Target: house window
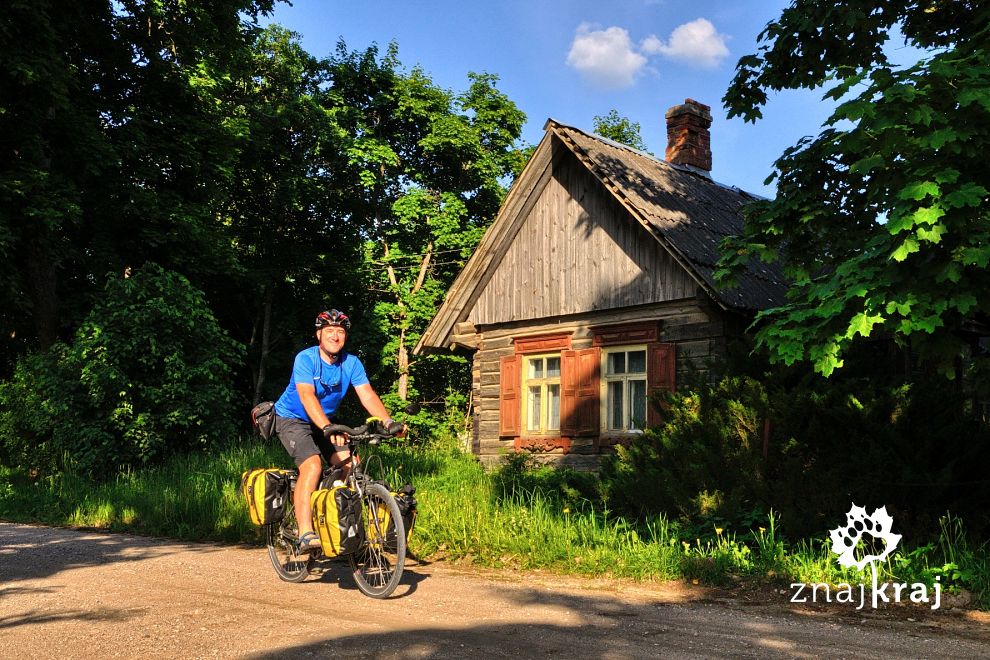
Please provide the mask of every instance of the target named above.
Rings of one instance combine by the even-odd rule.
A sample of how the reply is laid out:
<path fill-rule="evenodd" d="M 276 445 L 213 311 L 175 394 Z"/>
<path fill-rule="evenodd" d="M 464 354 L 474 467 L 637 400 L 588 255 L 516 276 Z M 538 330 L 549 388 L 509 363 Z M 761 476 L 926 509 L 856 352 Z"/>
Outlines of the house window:
<path fill-rule="evenodd" d="M 602 375 L 603 387 L 603 410 L 604 430 L 614 432 L 636 431 L 645 428 L 647 413 L 647 346 L 633 346 L 604 350 Z"/>
<path fill-rule="evenodd" d="M 532 433 L 560 432 L 560 400 L 561 389 L 560 370 L 561 360 L 559 355 L 537 355 L 524 357 L 523 378 L 523 389 L 525 393 L 526 431 Z"/>

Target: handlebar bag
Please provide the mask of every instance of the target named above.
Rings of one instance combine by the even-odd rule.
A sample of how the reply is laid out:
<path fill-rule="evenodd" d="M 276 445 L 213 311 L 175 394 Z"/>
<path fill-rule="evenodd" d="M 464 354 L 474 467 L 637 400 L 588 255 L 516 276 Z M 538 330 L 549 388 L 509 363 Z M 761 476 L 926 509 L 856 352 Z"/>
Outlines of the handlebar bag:
<path fill-rule="evenodd" d="M 251 411 L 252 422 L 255 428 L 264 440 L 270 439 L 274 431 L 276 415 L 275 410 L 275 404 L 269 400 L 258 404 Z"/>
<path fill-rule="evenodd" d="M 324 555 L 329 558 L 350 554 L 359 550 L 363 544 L 365 539 L 362 517 L 362 506 L 360 497 L 356 491 L 345 486 L 338 486 L 333 488 L 316 490 L 311 497 L 311 504 L 314 526 L 320 539 Z"/>
<path fill-rule="evenodd" d="M 251 520 L 256 525 L 267 525 L 280 522 L 284 515 L 289 482 L 288 471 L 280 469 L 255 468 L 242 473 L 241 490 L 247 503 Z"/>

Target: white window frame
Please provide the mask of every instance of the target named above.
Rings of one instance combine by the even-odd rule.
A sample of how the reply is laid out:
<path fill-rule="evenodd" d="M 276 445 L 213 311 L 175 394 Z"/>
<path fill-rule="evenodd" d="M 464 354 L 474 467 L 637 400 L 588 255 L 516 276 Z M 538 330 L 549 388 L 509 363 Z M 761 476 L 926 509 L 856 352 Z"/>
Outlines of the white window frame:
<path fill-rule="evenodd" d="M 636 344 L 607 347 L 601 350 L 600 383 L 600 430 L 603 435 L 621 435 L 642 433 L 642 429 L 646 424 L 645 416 L 648 404 L 648 369 L 649 353 L 647 344 Z M 644 372 L 628 373 L 613 375 L 608 375 L 608 363 L 609 355 L 617 353 L 629 353 L 639 351 L 644 352 Z M 609 398 L 609 383 L 623 382 L 623 400 L 622 423 L 621 428 L 616 429 L 609 426 L 611 407 L 611 402 Z M 631 400 L 629 383 L 633 381 L 642 382 L 644 394 L 644 419 L 640 421 L 640 426 L 631 428 Z M 628 356 L 626 362 L 628 366 Z"/>
<path fill-rule="evenodd" d="M 562 389 L 560 370 L 562 362 L 560 353 L 526 354 L 522 356 L 521 375 L 521 397 L 522 406 L 520 424 L 520 432 L 524 435 L 560 435 L 560 413 Z M 536 429 L 530 429 L 531 394 L 530 387 L 538 383 L 540 387 L 540 418 Z M 556 428 L 550 428 L 550 397 L 549 393 L 550 387 L 556 386 L 558 406 Z M 529 378 L 530 363 L 537 360 L 543 360 L 544 376 L 541 378 Z M 558 376 L 550 378 L 546 376 L 546 359 L 556 359 L 558 363 Z"/>

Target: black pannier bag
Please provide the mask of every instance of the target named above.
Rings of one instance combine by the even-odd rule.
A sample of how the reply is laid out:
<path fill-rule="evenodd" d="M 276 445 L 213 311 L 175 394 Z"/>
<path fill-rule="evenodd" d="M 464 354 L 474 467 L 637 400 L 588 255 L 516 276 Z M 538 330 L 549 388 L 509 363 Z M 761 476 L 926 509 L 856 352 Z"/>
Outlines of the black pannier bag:
<path fill-rule="evenodd" d="M 289 474 L 286 470 L 271 468 L 255 468 L 242 473 L 241 489 L 249 510 L 250 518 L 255 525 L 267 525 L 277 523 L 283 518 L 289 489 Z"/>
<path fill-rule="evenodd" d="M 417 502 L 414 496 L 416 489 L 410 484 L 406 484 L 403 488 L 393 494 L 400 511 L 404 526 L 407 544 L 414 526 L 417 513 Z M 394 525 L 392 525 L 390 531 L 390 535 L 386 537 L 386 545 L 391 547 L 394 551 L 396 534 Z"/>
<path fill-rule="evenodd" d="M 411 484 L 407 484 L 398 491 L 391 491 L 399 510 L 403 523 L 407 544 L 415 522 L 417 511 L 417 503 L 414 496 L 416 489 Z M 386 551 L 394 553 L 397 549 L 397 536 L 395 524 L 391 519 L 388 508 L 382 504 L 378 506 L 379 519 L 384 530 L 383 546 Z M 366 530 L 370 538 L 374 538 L 374 530 Z"/>
<path fill-rule="evenodd" d="M 365 538 L 362 516 L 362 503 L 357 491 L 344 486 L 338 486 L 333 488 L 314 491 L 311 496 L 311 504 L 314 527 L 320 539 L 323 553 L 328 558 L 354 553 L 362 548 Z"/>
<path fill-rule="evenodd" d="M 274 432 L 276 414 L 275 411 L 275 404 L 270 401 L 258 403 L 251 411 L 252 423 L 262 438 L 269 440 Z"/>

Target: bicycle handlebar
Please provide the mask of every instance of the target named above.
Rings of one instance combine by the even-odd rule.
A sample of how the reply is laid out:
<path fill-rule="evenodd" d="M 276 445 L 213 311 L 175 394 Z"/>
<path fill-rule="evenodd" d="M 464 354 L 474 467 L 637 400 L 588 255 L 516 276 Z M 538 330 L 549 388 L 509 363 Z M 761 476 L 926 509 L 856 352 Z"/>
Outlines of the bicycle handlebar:
<path fill-rule="evenodd" d="M 406 428 L 402 424 L 400 429 L 390 433 L 389 429 L 385 428 L 380 421 L 376 420 L 354 428 L 341 424 L 332 424 L 327 427 L 326 431 L 328 435 L 344 435 L 352 442 L 366 441 L 371 445 L 378 444 L 378 442 L 396 437 Z"/>

